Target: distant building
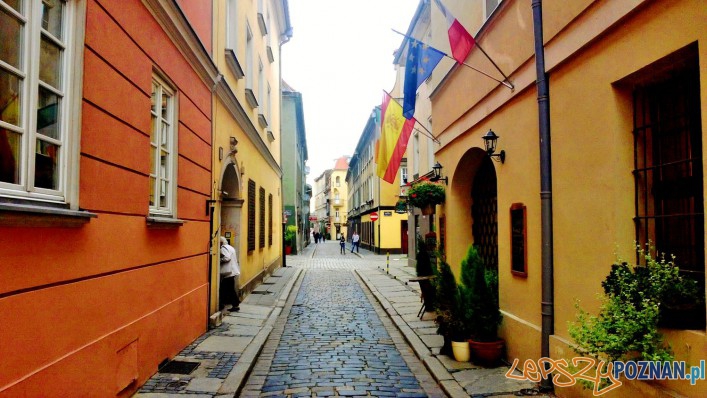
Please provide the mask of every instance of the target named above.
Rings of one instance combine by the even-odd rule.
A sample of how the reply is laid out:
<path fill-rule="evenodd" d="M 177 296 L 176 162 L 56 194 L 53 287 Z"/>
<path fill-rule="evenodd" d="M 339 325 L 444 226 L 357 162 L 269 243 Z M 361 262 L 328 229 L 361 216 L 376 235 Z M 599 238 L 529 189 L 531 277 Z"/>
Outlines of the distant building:
<path fill-rule="evenodd" d="M 313 195 L 314 207 L 313 218 L 316 217 L 316 221 L 312 221 L 313 225 L 313 229 L 324 235 L 329 239 L 338 239 L 342 234 L 347 237 L 347 226 L 346 222 L 347 204 L 347 187 L 345 181 L 345 177 L 348 166 L 348 156 L 342 156 L 336 160 L 334 168 L 325 170 L 321 175 L 314 180 Z"/>
<path fill-rule="evenodd" d="M 333 229 L 333 231 L 330 227 L 332 239 L 338 239 L 342 235 L 348 239 L 346 218 L 347 216 L 347 198 L 348 192 L 345 180 L 346 173 L 348 169 L 348 157 L 344 156 L 336 160 L 335 166 L 332 170 L 330 177 L 329 205 L 330 211 L 329 222 Z"/>
<path fill-rule="evenodd" d="M 328 195 L 330 190 L 330 181 L 331 169 L 327 169 L 318 177 L 314 178 L 313 194 L 312 199 L 314 207 L 313 212 L 313 216 L 316 220 L 312 222 L 312 230 L 317 232 L 325 237 L 328 236 L 328 231 L 330 227 L 329 217 L 330 211 L 328 199 Z"/>
<path fill-rule="evenodd" d="M 311 193 L 311 186 L 309 192 L 307 191 L 306 176 L 308 172 L 306 164 L 308 157 L 304 119 L 302 95 L 283 82 L 282 107 L 282 133 L 281 142 L 283 175 L 282 180 L 283 203 L 287 218 L 287 225 L 296 226 L 298 231 L 296 245 L 293 249 L 292 254 L 300 252 L 308 243 L 309 231 L 309 200 Z"/>

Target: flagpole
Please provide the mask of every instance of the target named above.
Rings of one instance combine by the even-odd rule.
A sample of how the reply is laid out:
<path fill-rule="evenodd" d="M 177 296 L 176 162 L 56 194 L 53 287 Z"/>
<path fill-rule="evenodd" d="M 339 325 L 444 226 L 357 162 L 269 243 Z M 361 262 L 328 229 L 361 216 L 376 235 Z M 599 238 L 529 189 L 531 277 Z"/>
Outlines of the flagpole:
<path fill-rule="evenodd" d="M 502 74 L 504 78 L 504 82 L 508 82 L 509 85 L 504 84 L 512 90 L 514 89 L 512 83 L 510 83 L 509 79 L 499 67 L 478 43 L 479 42 L 475 42 L 475 47 L 477 47 L 492 64 L 496 69 L 500 73 Z"/>
<path fill-rule="evenodd" d="M 514 86 L 509 81 L 505 74 L 499 70 L 506 80 L 502 81 L 462 61 L 460 64 L 465 66 L 495 81 L 503 85 L 512 90 L 514 90 Z M 448 58 L 453 59 L 455 63 L 459 63 L 457 60 L 451 56 L 444 52 L 428 44 L 416 39 L 409 36 L 394 29 L 390 29 L 394 32 L 407 38 L 418 41 L 423 44 L 438 51 Z M 479 48 L 488 59 L 488 56 L 483 49 Z M 498 69 L 498 66 L 491 60 L 492 64 Z M 478 44 L 475 45 L 478 46 Z"/>

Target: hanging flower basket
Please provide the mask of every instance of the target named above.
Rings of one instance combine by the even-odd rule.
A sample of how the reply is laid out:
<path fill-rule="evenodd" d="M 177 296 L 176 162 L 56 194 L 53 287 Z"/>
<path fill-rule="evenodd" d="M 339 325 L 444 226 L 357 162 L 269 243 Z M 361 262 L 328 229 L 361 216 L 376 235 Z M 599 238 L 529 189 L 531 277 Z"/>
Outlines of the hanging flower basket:
<path fill-rule="evenodd" d="M 444 202 L 445 198 L 445 191 L 443 186 L 432 182 L 424 181 L 415 184 L 409 189 L 407 195 L 409 203 L 413 206 L 423 209 L 427 208 L 427 210 L 423 210 L 423 214 L 433 214 L 435 206 Z M 430 213 L 425 213 L 426 211 Z"/>

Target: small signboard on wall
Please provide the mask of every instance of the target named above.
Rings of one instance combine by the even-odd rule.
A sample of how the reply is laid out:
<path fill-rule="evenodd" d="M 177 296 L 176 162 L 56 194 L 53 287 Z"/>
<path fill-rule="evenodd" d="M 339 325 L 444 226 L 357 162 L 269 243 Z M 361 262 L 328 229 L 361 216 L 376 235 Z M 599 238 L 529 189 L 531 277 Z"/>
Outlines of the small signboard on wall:
<path fill-rule="evenodd" d="M 389 216 L 392 216 L 392 211 L 385 211 L 384 210 L 383 215 L 387 217 Z"/>
<path fill-rule="evenodd" d="M 521 203 L 513 203 L 510 209 L 511 253 L 511 270 L 514 275 L 527 277 L 527 252 L 526 247 L 527 241 L 526 206 Z"/>

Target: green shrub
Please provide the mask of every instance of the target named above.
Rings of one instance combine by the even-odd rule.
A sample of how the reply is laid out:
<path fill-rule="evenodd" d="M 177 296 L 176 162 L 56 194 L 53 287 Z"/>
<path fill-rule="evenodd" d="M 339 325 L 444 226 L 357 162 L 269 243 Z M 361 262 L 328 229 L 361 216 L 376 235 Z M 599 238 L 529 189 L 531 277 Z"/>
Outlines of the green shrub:
<path fill-rule="evenodd" d="M 285 245 L 288 246 L 294 247 L 296 244 L 297 227 L 293 225 L 289 225 L 286 229 L 285 234 Z"/>
<path fill-rule="evenodd" d="M 576 345 L 576 349 L 579 354 L 610 361 L 625 360 L 673 361 L 672 349 L 664 344 L 663 337 L 658 328 L 661 311 L 672 302 L 701 302 L 696 282 L 682 277 L 673 261 L 666 260 L 664 255 L 657 258 L 650 253 L 654 248 L 648 247 L 646 251 L 637 246 L 639 257 L 644 265 L 630 265 L 626 262 L 620 260 L 613 264 L 610 272 L 602 284 L 604 291 L 598 316 L 590 314 L 580 308 L 577 302 L 575 306 L 578 311 L 576 322 L 569 324 L 569 332 Z"/>
<path fill-rule="evenodd" d="M 469 331 L 470 337 L 477 341 L 488 342 L 498 340 L 498 329 L 502 321 L 502 315 L 499 308 L 497 283 L 498 279 L 496 270 L 487 270 L 475 246 L 470 246 L 461 265 L 461 284 L 459 288 L 461 313 L 464 322 L 469 325 Z"/>

